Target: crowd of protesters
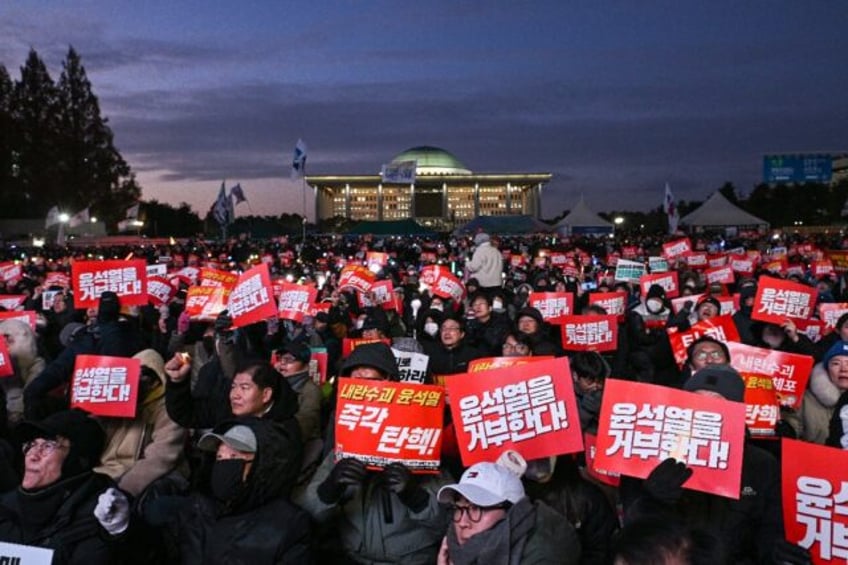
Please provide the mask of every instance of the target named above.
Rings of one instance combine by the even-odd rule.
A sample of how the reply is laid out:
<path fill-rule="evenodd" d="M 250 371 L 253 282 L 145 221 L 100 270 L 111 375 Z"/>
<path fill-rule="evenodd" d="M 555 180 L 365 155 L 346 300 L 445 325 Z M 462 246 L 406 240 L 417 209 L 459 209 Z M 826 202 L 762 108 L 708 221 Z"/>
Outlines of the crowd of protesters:
<path fill-rule="evenodd" d="M 723 341 L 704 336 L 689 346 L 683 369 L 676 365 L 666 329 L 683 328 L 719 314 L 721 296 L 740 294 L 733 319 L 744 344 L 813 356 L 815 364 L 799 410 L 782 409 L 773 434 L 848 449 L 848 318 L 842 315 L 831 334 L 813 341 L 792 323 L 766 324 L 750 318 L 761 268 L 726 285 L 708 284 L 701 271 L 671 260 L 684 293 L 696 297 L 676 313 L 661 286 L 640 294 L 639 284 L 615 280 L 613 262 L 626 248 L 633 261 L 661 255 L 664 237 L 612 238 L 564 238 L 548 235 L 505 237 L 482 233 L 438 238 L 314 236 L 304 244 L 283 237 L 259 242 L 242 235 L 225 243 L 189 242 L 174 245 L 86 249 L 2 249 L 0 264 L 22 264 L 21 277 L 0 281 L 0 295 L 26 295 L 19 309 L 36 312 L 35 327 L 14 318 L 0 323 L 15 372 L 0 383 L 0 541 L 53 549 L 53 563 L 437 563 L 441 564 L 598 563 L 811 563 L 810 551 L 786 540 L 781 506 L 779 442 L 746 438 L 739 498 L 726 498 L 685 488 L 692 470 L 673 458 L 660 462 L 644 481 L 626 476 L 615 489 L 590 477 L 582 453 L 527 460 L 514 450 L 466 468 L 446 437 L 438 474 L 416 474 L 400 462 L 375 470 L 356 458 L 335 456 L 335 383 L 338 377 L 394 381 L 400 373 L 391 347 L 377 341 L 341 354 L 344 338 L 388 338 L 394 348 L 425 353 L 429 358 L 427 379 L 465 373 L 474 359 L 505 356 L 568 356 L 582 430 L 597 430 L 605 384 L 612 378 L 651 383 L 742 402 L 745 386 Z M 212 320 L 194 320 L 184 312 L 188 282 L 175 277 L 176 293 L 165 306 L 125 307 L 115 292 L 102 292 L 97 308 L 75 308 L 74 289 L 44 284 L 49 272 L 69 273 L 73 260 L 143 258 L 172 272 L 191 265 L 238 272 L 265 261 L 273 277 L 317 286 L 328 309 L 299 321 L 272 319 L 236 329 L 227 310 Z M 69 406 L 69 384 L 77 356 L 87 354 L 137 358 L 142 367 L 134 419 L 96 417 Z M 571 292 L 576 313 L 605 313 L 587 300 L 593 291 L 625 291 L 627 308 L 620 322 L 617 348 L 607 353 L 564 351 L 560 330 L 527 302 L 532 292 Z M 816 279 L 809 269 L 813 253 L 847 246 L 841 238 L 780 240 L 753 234 L 732 239 L 691 236 L 694 247 L 718 255 L 736 247 L 765 254 L 777 246 L 801 272 L 767 274 L 815 287 L 819 302 L 848 302 L 848 283 L 839 272 Z M 364 307 L 353 290 L 337 287 L 341 265 L 360 263 L 373 251 L 389 255 L 376 277 L 392 281 L 399 308 Z M 438 263 L 464 281 L 462 301 L 436 295 L 419 280 L 423 267 Z M 311 379 L 310 362 L 315 347 L 328 351 L 328 382 L 322 386 Z M 544 254 L 571 253 L 570 270 L 551 263 Z"/>

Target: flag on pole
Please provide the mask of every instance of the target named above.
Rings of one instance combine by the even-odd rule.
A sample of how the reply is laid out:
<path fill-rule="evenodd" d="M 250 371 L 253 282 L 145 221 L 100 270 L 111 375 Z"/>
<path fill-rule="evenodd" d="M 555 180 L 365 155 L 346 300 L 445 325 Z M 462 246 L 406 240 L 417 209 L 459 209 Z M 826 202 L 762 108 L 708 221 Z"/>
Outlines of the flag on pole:
<path fill-rule="evenodd" d="M 70 228 L 75 228 L 90 222 L 90 216 L 88 206 L 86 208 L 75 214 L 70 218 L 68 224 Z"/>
<path fill-rule="evenodd" d="M 244 194 L 243 190 L 240 185 L 241 184 L 237 184 L 231 188 L 230 196 L 235 199 L 235 206 L 247 200 L 246 196 Z"/>
<path fill-rule="evenodd" d="M 307 155 L 307 147 L 305 143 L 302 139 L 298 139 L 294 151 L 292 166 L 292 178 L 302 177 L 304 174 Z"/>
<path fill-rule="evenodd" d="M 673 234 L 678 230 L 679 212 L 669 185 L 667 182 L 665 188 L 665 195 L 663 209 L 664 213 L 667 215 L 668 221 L 668 226 L 669 234 Z"/>
<path fill-rule="evenodd" d="M 139 212 L 140 208 L 140 204 L 136 202 L 136 204 L 130 207 L 126 211 L 126 219 L 130 219 L 134 220 L 138 219 Z"/>
<path fill-rule="evenodd" d="M 45 229 L 49 228 L 54 225 L 59 224 L 59 217 L 60 213 L 57 206 L 53 206 L 48 212 L 45 223 Z"/>
<path fill-rule="evenodd" d="M 232 203 L 231 199 L 227 197 L 225 189 L 225 184 L 223 181 L 217 198 L 213 206 L 212 213 L 214 218 L 220 226 L 227 226 L 231 220 L 230 210 L 232 209 Z M 228 200 L 231 204 L 227 204 Z"/>

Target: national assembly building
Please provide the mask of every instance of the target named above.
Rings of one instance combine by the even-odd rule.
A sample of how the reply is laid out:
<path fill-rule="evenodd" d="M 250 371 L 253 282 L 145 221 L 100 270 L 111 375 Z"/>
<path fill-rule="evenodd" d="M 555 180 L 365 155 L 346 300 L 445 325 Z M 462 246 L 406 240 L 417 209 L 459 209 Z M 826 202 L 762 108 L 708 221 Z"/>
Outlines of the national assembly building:
<path fill-rule="evenodd" d="M 541 212 L 541 195 L 543 186 L 551 180 L 551 173 L 475 173 L 470 170 L 452 154 L 440 148 L 423 146 L 410 149 L 397 155 L 389 165 L 415 162 L 411 183 L 389 183 L 383 175 L 307 175 L 306 182 L 315 190 L 317 218 L 326 219 L 338 216 L 353 220 L 398 220 L 411 218 L 424 225 L 439 229 L 451 228 L 480 216 L 526 215 L 538 218 Z"/>

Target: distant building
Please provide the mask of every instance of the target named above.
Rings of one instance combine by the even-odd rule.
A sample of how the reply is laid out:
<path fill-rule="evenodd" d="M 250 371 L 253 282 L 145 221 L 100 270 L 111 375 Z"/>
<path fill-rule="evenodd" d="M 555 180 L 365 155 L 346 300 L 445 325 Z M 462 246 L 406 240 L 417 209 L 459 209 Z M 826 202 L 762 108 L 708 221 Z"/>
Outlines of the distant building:
<path fill-rule="evenodd" d="M 339 216 L 354 220 L 394 220 L 412 218 L 422 224 L 437 228 L 449 228 L 481 216 L 515 215 L 522 214 L 538 218 L 541 213 L 541 194 L 543 186 L 551 180 L 551 173 L 474 173 L 450 153 L 440 148 L 423 146 L 409 149 L 396 156 L 390 164 L 416 161 L 414 182 L 407 184 L 384 184 L 382 175 L 308 175 L 305 181 L 315 189 L 317 218 L 324 219 Z"/>

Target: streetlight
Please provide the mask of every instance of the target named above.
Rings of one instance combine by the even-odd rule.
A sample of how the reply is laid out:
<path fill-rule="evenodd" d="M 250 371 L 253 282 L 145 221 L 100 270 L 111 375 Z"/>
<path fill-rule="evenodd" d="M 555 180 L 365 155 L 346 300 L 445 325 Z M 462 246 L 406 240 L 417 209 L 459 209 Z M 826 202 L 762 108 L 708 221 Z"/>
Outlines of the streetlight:
<path fill-rule="evenodd" d="M 615 224 L 619 226 L 624 223 L 625 220 L 623 216 L 616 216 L 613 221 L 614 221 Z"/>

